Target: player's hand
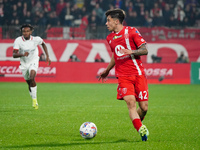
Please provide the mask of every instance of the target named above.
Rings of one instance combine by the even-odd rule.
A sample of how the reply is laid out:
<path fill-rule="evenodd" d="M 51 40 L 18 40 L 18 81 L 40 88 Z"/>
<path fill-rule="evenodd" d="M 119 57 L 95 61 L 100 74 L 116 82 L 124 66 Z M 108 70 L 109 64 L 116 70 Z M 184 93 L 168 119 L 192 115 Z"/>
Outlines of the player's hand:
<path fill-rule="evenodd" d="M 24 55 L 26 57 L 30 54 L 27 52 L 25 52 Z"/>
<path fill-rule="evenodd" d="M 132 50 L 126 49 L 122 49 L 119 51 L 121 54 L 128 55 L 132 54 Z"/>
<path fill-rule="evenodd" d="M 98 81 L 102 80 L 103 83 L 105 81 L 106 83 L 107 78 L 106 77 L 108 76 L 109 72 L 105 70 L 99 75 Z"/>
<path fill-rule="evenodd" d="M 49 57 L 48 58 L 47 56 L 46 61 L 48 64 L 49 66 L 51 63 L 51 61 Z"/>

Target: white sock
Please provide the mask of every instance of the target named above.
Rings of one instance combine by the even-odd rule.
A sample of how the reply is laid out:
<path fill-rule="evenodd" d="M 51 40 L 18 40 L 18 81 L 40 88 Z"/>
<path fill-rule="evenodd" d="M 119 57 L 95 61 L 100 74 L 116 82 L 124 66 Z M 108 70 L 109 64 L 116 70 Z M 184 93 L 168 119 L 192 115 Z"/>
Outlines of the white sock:
<path fill-rule="evenodd" d="M 30 96 L 32 97 L 32 93 L 33 92 L 29 91 Z"/>
<path fill-rule="evenodd" d="M 29 87 L 31 88 L 31 95 L 32 99 L 37 99 L 37 86 L 33 87 Z"/>

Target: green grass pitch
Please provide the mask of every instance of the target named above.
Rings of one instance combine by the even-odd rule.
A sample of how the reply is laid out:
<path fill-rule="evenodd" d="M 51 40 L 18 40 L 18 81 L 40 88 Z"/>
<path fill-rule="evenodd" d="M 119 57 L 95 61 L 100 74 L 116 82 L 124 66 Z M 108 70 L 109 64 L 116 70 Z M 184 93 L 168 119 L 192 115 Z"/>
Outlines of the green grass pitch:
<path fill-rule="evenodd" d="M 81 149 L 94 150 L 147 150 L 145 149 L 154 150 L 191 150 L 189 149 L 200 150 L 200 85 L 175 85 L 149 84 L 149 110 L 143 123 L 148 127 L 150 134 L 147 142 L 142 142 L 140 136 L 133 127 L 128 115 L 128 110 L 125 102 L 116 100 L 116 92 L 117 84 L 75 84 L 53 83 L 38 83 L 38 95 L 39 109 L 35 111 L 32 107 L 32 101 L 29 95 L 26 83 L 0 83 L 0 148 L 3 149 L 50 149 L 77 150 Z M 98 129 L 97 136 L 90 140 L 83 139 L 79 133 L 79 126 L 86 121 L 90 121 L 95 123 Z"/>

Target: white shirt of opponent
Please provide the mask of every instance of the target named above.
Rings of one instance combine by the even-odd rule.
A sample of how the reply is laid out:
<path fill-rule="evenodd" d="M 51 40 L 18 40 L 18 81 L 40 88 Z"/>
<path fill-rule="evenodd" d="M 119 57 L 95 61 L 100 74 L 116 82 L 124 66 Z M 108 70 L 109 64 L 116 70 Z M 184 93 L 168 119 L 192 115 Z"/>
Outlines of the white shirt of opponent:
<path fill-rule="evenodd" d="M 19 50 L 19 53 L 24 54 L 26 52 L 27 52 L 30 54 L 27 56 L 20 57 L 20 63 L 24 64 L 32 62 L 33 60 L 37 60 L 39 59 L 38 52 L 38 48 L 37 46 L 42 44 L 44 42 L 43 39 L 38 36 L 30 36 L 30 39 L 28 40 L 24 40 L 26 39 L 22 36 L 19 37 L 15 39 L 13 49 L 15 50 Z"/>

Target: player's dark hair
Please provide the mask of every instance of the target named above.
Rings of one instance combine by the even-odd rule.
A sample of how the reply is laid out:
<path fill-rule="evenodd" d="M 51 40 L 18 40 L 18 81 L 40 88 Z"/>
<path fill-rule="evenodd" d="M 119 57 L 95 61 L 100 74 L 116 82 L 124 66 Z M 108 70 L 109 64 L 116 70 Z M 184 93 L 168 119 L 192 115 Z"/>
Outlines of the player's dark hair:
<path fill-rule="evenodd" d="M 26 27 L 29 27 L 32 32 L 34 29 L 34 27 L 29 24 L 23 24 L 20 28 L 21 33 L 22 31 L 22 29 Z"/>
<path fill-rule="evenodd" d="M 117 8 L 118 9 L 114 9 L 106 11 L 105 15 L 107 16 L 105 17 L 111 16 L 111 18 L 115 18 L 119 20 L 121 24 L 122 24 L 126 16 L 125 12 L 121 9 Z"/>

